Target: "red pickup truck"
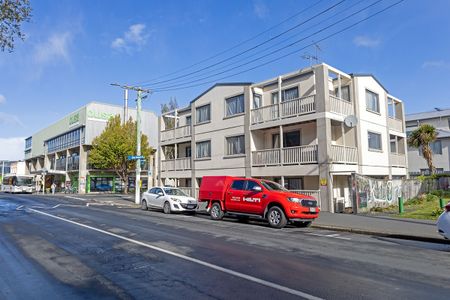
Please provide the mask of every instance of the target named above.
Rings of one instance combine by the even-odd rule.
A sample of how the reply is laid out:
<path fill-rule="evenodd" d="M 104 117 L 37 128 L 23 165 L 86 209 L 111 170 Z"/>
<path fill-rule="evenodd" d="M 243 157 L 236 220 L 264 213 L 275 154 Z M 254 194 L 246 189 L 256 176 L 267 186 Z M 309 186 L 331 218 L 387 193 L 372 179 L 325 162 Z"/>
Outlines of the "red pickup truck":
<path fill-rule="evenodd" d="M 317 218 L 320 210 L 315 199 L 310 196 L 290 192 L 275 182 L 265 180 L 248 178 L 225 176 L 203 176 L 199 193 L 199 201 L 204 201 L 208 203 L 207 208 L 213 220 L 219 220 L 223 218 L 224 214 L 233 215 L 243 218 L 254 217 L 267 220 L 270 226 L 276 228 L 283 228 L 289 221 L 295 225 L 302 227 L 306 227 L 310 226 L 313 220 Z"/>

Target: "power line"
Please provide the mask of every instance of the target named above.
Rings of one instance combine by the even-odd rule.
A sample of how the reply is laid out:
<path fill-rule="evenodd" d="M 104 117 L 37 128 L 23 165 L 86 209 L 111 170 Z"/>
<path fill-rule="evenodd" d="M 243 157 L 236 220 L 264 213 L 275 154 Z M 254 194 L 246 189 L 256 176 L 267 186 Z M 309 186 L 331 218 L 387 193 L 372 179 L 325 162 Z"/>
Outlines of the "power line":
<path fill-rule="evenodd" d="M 197 62 L 188 66 L 184 67 L 173 72 L 169 73 L 144 81 L 136 83 L 135 85 L 147 84 L 154 80 L 158 80 L 181 72 L 187 70 L 191 68 L 199 65 L 205 62 L 220 56 L 223 54 L 235 49 L 253 40 L 254 40 L 268 32 L 276 28 L 307 11 L 311 9 L 324 0 L 320 0 L 293 15 L 292 15 L 282 21 L 267 29 L 257 34 L 252 37 L 230 47 L 211 56 Z"/>
<path fill-rule="evenodd" d="M 405 0 L 400 0 L 375 13 L 372 14 L 365 18 L 339 30 L 320 39 L 303 47 L 288 53 L 282 56 L 263 63 L 256 66 L 233 74 L 219 78 L 215 80 L 203 82 L 198 84 L 177 88 L 157 89 L 153 91 L 158 92 L 180 90 L 195 87 L 216 82 L 219 80 L 221 80 L 235 76 L 245 73 L 272 63 L 297 53 L 317 43 L 321 42 L 341 33 L 346 31 L 374 17 L 403 2 Z"/>
<path fill-rule="evenodd" d="M 344 17 L 333 23 L 307 36 L 293 42 L 285 46 L 276 49 L 272 51 L 267 54 L 260 56 L 247 62 L 241 64 L 234 67 L 229 68 L 223 71 L 216 73 L 212 75 L 203 77 L 199 79 L 193 80 L 178 84 L 166 86 L 154 87 L 154 89 L 159 89 L 159 90 L 163 89 L 174 88 L 193 83 L 215 76 L 221 75 L 260 60 L 266 57 L 270 56 L 295 45 L 320 33 L 338 24 L 343 22 L 369 8 L 385 0 L 377 0 L 371 4 L 349 15 Z"/>
<path fill-rule="evenodd" d="M 199 74 L 192 76 L 188 76 L 192 79 L 201 77 L 210 74 L 209 76 L 215 76 L 214 72 L 216 72 L 223 69 L 247 60 L 250 59 L 256 55 L 263 53 L 290 40 L 295 37 L 317 26 L 326 22 L 334 17 L 339 16 L 353 8 L 357 6 L 367 0 L 359 0 L 359 1 L 347 7 L 346 7 L 332 15 L 297 33 L 287 38 L 282 40 L 276 44 L 267 47 L 248 56 L 246 56 L 236 61 L 208 71 L 206 72 L 202 72 Z M 173 84 L 188 84 L 183 80 L 174 80 Z M 203 80 L 203 78 L 197 80 Z"/>
<path fill-rule="evenodd" d="M 177 79 L 184 78 L 189 76 L 211 68 L 218 65 L 244 54 L 272 41 L 297 28 L 318 17 L 326 13 L 341 4 L 348 0 L 340 0 L 340 1 L 324 10 L 311 17 L 280 33 L 273 37 L 245 50 L 234 55 L 221 60 L 220 61 L 202 68 L 195 71 L 190 72 L 183 75 L 180 75 L 170 79 L 159 81 L 143 84 L 143 86 L 148 86 L 163 83 L 169 82 Z"/>

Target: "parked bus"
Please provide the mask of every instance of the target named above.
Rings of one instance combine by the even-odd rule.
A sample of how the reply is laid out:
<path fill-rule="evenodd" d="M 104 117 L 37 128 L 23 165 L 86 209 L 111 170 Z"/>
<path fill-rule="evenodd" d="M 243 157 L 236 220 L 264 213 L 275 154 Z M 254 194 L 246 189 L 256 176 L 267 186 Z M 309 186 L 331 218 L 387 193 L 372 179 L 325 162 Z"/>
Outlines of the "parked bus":
<path fill-rule="evenodd" d="M 33 180 L 33 176 L 29 176 L 23 175 L 19 176 L 13 175 L 6 175 L 3 179 L 2 190 L 3 192 L 12 193 L 30 193 L 34 192 L 35 188 L 35 185 Z"/>

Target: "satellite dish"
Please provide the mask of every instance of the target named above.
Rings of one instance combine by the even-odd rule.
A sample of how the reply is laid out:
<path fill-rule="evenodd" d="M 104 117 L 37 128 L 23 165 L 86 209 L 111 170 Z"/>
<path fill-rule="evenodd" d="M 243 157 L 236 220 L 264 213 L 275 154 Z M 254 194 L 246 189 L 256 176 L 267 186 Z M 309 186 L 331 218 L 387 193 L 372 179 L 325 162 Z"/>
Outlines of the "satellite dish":
<path fill-rule="evenodd" d="M 352 128 L 356 126 L 358 122 L 358 121 L 357 117 L 353 115 L 351 115 L 347 116 L 344 120 L 344 123 L 347 127 Z"/>

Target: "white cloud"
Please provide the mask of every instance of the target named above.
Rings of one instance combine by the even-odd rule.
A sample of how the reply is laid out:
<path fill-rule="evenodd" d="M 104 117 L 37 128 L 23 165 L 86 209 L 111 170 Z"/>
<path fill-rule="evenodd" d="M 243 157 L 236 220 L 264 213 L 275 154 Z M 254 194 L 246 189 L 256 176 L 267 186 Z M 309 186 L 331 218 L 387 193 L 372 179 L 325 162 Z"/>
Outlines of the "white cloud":
<path fill-rule="evenodd" d="M 8 125 L 17 126 L 17 125 L 23 128 L 25 128 L 25 127 L 21 120 L 15 115 L 9 114 L 2 112 L 0 112 L 0 125 Z"/>
<path fill-rule="evenodd" d="M 124 33 L 122 37 L 119 37 L 113 40 L 111 44 L 111 48 L 120 51 L 124 51 L 129 53 L 133 50 L 139 50 L 146 44 L 148 39 L 150 35 L 146 30 L 146 24 L 135 24 L 130 26 L 126 32 Z"/>
<path fill-rule="evenodd" d="M 450 63 L 446 62 L 442 60 L 436 60 L 432 61 L 426 61 L 422 64 L 422 68 L 450 68 Z"/>
<path fill-rule="evenodd" d="M 2 104 L 6 102 L 6 97 L 4 95 L 0 94 L 0 104 Z"/>
<path fill-rule="evenodd" d="M 378 38 L 373 38 L 366 36 L 356 36 L 353 41 L 356 46 L 361 47 L 365 47 L 370 48 L 377 47 L 381 42 L 382 41 Z"/>
<path fill-rule="evenodd" d="M 24 145 L 25 147 L 24 137 L 14 137 L 12 138 L 0 138 L 0 159 L 5 160 L 20 160 L 24 158 Z"/>
<path fill-rule="evenodd" d="M 69 47 L 72 40 L 72 34 L 69 32 L 64 32 L 55 34 L 49 37 L 46 41 L 36 45 L 34 55 L 34 59 L 35 63 L 41 64 L 41 65 L 54 62 L 58 60 L 62 60 L 67 62 L 71 60 L 70 59 Z"/>
<path fill-rule="evenodd" d="M 267 7 L 263 2 L 259 1 L 255 1 L 253 4 L 253 9 L 255 14 L 258 18 L 263 19 L 267 16 L 269 11 Z"/>

